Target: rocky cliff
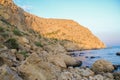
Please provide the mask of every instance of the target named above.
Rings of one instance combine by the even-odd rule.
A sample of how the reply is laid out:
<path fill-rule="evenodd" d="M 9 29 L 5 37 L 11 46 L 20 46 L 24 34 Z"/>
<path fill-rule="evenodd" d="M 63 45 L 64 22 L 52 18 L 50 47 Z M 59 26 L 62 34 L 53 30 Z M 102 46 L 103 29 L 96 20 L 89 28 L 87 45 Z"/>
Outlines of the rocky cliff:
<path fill-rule="evenodd" d="M 92 34 L 89 30 L 84 27 L 81 26 L 77 23 L 71 20 L 50 19 L 46 19 L 35 16 L 26 12 L 22 9 L 18 7 L 14 4 L 12 0 L 0 0 L 0 80 L 82 80 L 86 79 L 90 76 L 93 76 L 94 79 L 99 78 L 99 76 L 93 74 L 95 73 L 89 69 L 73 68 L 74 67 L 79 66 L 83 63 L 82 62 L 73 57 L 69 56 L 67 50 L 76 49 L 81 49 L 102 48 L 106 47 L 104 45 L 99 39 L 92 35 Z"/>
<path fill-rule="evenodd" d="M 95 36 L 86 28 L 82 26 L 76 22 L 72 20 L 58 19 L 49 19 L 38 17 L 34 15 L 30 14 L 26 12 L 22 9 L 16 6 L 12 1 L 13 0 L 0 0 L 1 5 L 0 10 L 1 8 L 0 13 L 1 17 L 2 17 L 10 23 L 11 23 L 11 25 L 17 26 L 19 28 L 25 29 L 30 28 L 37 32 L 38 32 L 42 35 L 47 38 L 50 38 L 58 40 L 66 40 L 71 42 L 73 46 L 75 44 L 77 50 L 78 49 L 90 49 L 101 48 L 105 48 L 105 46 L 103 42 L 102 42 Z M 74 49 L 76 48 L 71 46 L 66 43 L 62 44 L 66 47 L 69 46 Z"/>

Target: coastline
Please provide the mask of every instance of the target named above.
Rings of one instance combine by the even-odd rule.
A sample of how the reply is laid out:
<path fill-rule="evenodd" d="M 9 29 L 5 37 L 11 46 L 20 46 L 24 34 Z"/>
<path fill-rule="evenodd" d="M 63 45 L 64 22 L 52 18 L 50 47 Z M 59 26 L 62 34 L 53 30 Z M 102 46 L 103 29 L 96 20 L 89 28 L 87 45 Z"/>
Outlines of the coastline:
<path fill-rule="evenodd" d="M 105 47 L 104 43 L 97 38 L 97 37 L 93 35 L 91 31 L 72 20 L 48 19 L 43 18 L 30 14 L 26 12 L 22 9 L 16 6 L 12 0 L 0 0 L 0 43 L 0 80 L 115 80 L 119 77 L 120 73 L 113 73 L 114 67 L 109 61 L 103 60 L 96 61 L 91 68 L 84 67 L 80 67 L 82 63 L 81 61 L 76 59 L 73 57 L 69 56 L 67 50 L 74 49 L 78 49 L 79 47 L 72 43 L 76 41 L 78 41 L 76 43 L 82 44 L 83 47 L 88 49 L 95 48 L 100 48 Z M 74 36 L 73 32 L 76 32 L 76 36 Z M 74 28 L 70 26 L 75 26 Z M 79 40 L 79 36 L 81 37 Z M 52 32 L 50 31 L 53 30 Z M 67 41 L 65 40 L 68 39 Z"/>

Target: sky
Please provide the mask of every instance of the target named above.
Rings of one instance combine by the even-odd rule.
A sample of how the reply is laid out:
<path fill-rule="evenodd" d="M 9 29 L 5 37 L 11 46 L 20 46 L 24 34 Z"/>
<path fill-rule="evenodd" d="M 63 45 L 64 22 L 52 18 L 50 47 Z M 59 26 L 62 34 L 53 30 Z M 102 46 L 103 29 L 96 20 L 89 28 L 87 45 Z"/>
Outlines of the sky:
<path fill-rule="evenodd" d="M 94 35 L 95 35 L 100 39 L 108 46 L 120 46 L 120 12 L 120 0 L 14 0 L 14 1 L 17 5 L 21 7 L 26 11 L 41 17 L 50 18 L 58 18 L 67 19 L 71 19 L 90 29 Z"/>

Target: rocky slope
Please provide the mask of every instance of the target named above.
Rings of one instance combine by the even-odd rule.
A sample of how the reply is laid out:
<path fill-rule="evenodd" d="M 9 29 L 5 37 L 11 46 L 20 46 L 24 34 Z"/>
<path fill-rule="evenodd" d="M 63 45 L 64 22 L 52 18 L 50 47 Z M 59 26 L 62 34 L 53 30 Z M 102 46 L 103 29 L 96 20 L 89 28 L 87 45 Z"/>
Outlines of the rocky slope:
<path fill-rule="evenodd" d="M 34 15 L 28 13 L 24 11 L 20 8 L 15 5 L 12 1 L 13 0 L 1 0 L 1 6 L 0 15 L 12 25 L 16 26 L 20 29 L 21 28 L 27 30 L 25 29 L 30 28 L 38 32 L 42 35 L 47 38 L 52 38 L 53 40 L 53 38 L 57 40 L 66 40 L 71 42 L 71 45 L 69 45 L 66 43 L 63 44 L 65 48 L 66 46 L 66 49 L 68 45 L 70 48 L 67 49 L 90 49 L 101 48 L 105 48 L 105 46 L 103 42 L 102 42 L 95 36 L 86 28 L 80 25 L 76 22 L 72 20 L 58 19 L 49 19 L 38 17 Z M 74 43 L 75 47 L 70 46 L 73 45 Z"/>
<path fill-rule="evenodd" d="M 107 66 L 104 64 L 109 64 L 105 61 L 103 61 L 101 65 L 103 69 L 99 68 L 94 68 L 95 66 L 99 66 L 99 64 L 97 64 L 102 62 L 100 61 L 93 65 L 93 71 L 87 68 L 76 67 L 76 66 L 80 66 L 82 64 L 81 61 L 80 61 L 73 57 L 69 56 L 67 50 L 83 48 L 85 49 L 96 48 L 103 48 L 104 44 L 101 42 L 94 36 L 92 34 L 89 30 L 70 20 L 64 20 L 48 19 L 40 18 L 38 17 L 23 11 L 23 10 L 15 5 L 12 0 L 0 0 L 0 80 L 114 80 L 113 77 L 112 73 L 97 74 L 95 73 L 97 70 L 101 71 L 102 69 L 103 73 L 106 70 L 104 66 Z M 85 36 L 81 39 L 80 37 L 80 42 L 82 39 L 86 39 L 86 35 L 88 40 L 91 39 L 90 43 L 86 44 L 81 42 L 80 45 L 84 45 L 85 46 L 80 46 L 75 43 L 79 43 L 74 41 L 79 39 L 77 34 L 80 34 L 81 36 Z M 75 40 L 71 40 L 72 35 L 74 34 L 68 31 L 72 31 L 72 29 L 76 32 L 74 36 Z M 109 63 L 110 67 L 109 65 L 107 70 L 109 73 L 112 69 L 113 71 L 113 66 Z M 65 32 L 64 36 L 61 36 L 61 32 Z M 117 77 L 115 78 L 119 78 L 119 73 L 116 73 Z M 59 38 L 55 35 L 60 35 L 60 38 Z M 69 25 L 70 29 L 65 25 Z M 92 44 L 92 38 L 96 38 L 94 39 Z M 72 26 L 76 26 L 73 29 Z M 52 27 L 51 25 L 56 25 Z M 85 31 L 84 33 L 80 31 Z M 55 31 L 58 30 L 58 32 Z M 58 39 L 53 39 L 56 38 Z M 78 33 L 77 32 L 78 29 Z"/>

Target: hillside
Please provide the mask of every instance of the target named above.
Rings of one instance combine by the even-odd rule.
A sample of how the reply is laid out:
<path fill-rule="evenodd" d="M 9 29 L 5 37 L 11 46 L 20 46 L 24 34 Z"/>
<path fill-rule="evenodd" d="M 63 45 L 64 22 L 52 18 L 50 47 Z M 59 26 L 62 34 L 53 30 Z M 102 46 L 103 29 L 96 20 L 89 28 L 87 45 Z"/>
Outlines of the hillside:
<path fill-rule="evenodd" d="M 58 19 L 49 19 L 38 17 L 34 15 L 28 13 L 24 11 L 20 8 L 15 5 L 11 0 L 4 2 L 6 0 L 1 0 L 2 5 L 4 5 L 4 8 L 2 8 L 0 15 L 6 20 L 12 24 L 13 25 L 19 28 L 25 29 L 25 30 L 29 28 L 33 29 L 34 31 L 38 32 L 42 35 L 47 38 L 54 38 L 58 40 L 66 40 L 70 41 L 77 46 L 76 49 L 90 49 L 101 48 L 105 48 L 105 46 L 103 42 L 102 42 L 95 36 L 86 28 L 80 25 L 76 22 L 72 20 Z M 66 46 L 67 46 L 67 44 L 63 44 Z"/>
<path fill-rule="evenodd" d="M 93 71 L 89 69 L 74 68 L 74 67 L 79 66 L 81 66 L 82 62 L 77 59 L 73 57 L 69 56 L 67 50 L 75 50 L 99 48 L 103 48 L 105 47 L 103 43 L 97 38 L 86 28 L 71 20 L 53 19 L 47 19 L 35 16 L 26 12 L 22 9 L 15 5 L 12 0 L 0 0 L 0 80 L 81 80 L 87 78 L 92 75 L 95 76 Z"/>

